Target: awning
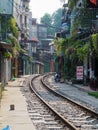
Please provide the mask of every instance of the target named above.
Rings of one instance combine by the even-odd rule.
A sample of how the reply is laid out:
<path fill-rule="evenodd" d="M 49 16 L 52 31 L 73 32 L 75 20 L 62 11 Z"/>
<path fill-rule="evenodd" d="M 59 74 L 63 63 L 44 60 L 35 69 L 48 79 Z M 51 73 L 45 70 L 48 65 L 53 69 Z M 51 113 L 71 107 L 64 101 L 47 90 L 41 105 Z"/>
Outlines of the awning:
<path fill-rule="evenodd" d="M 34 38 L 33 36 L 32 41 L 36 42 L 40 42 L 39 41 L 35 36 Z"/>
<path fill-rule="evenodd" d="M 11 44 L 1 41 L 0 42 L 0 48 L 9 49 L 11 50 L 12 48 L 11 49 L 12 45 Z"/>
<path fill-rule="evenodd" d="M 39 61 L 35 61 L 37 60 L 33 61 L 32 63 L 39 64 L 43 66 L 44 66 L 44 63 L 43 63 Z"/>
<path fill-rule="evenodd" d="M 52 42 L 48 44 L 50 45 L 48 46 L 53 46 L 54 44 L 54 42 Z"/>
<path fill-rule="evenodd" d="M 30 40 L 27 41 L 32 42 L 38 43 L 39 41 L 37 37 L 34 37 Z"/>

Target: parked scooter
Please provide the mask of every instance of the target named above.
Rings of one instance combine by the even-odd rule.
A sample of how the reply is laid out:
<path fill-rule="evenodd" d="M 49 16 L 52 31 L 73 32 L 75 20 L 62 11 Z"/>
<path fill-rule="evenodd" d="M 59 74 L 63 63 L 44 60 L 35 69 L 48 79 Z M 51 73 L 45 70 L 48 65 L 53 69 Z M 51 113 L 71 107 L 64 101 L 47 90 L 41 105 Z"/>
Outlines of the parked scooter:
<path fill-rule="evenodd" d="M 54 77 L 55 82 L 60 82 L 60 76 L 57 72 Z"/>

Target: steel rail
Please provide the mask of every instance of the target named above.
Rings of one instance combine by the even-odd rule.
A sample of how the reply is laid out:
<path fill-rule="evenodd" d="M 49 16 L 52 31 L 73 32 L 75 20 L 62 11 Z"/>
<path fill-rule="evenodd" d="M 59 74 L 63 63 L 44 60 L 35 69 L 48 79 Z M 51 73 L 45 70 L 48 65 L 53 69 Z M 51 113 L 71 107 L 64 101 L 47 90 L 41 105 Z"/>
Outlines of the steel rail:
<path fill-rule="evenodd" d="M 68 127 L 72 130 L 78 130 L 75 126 L 62 116 L 48 104 L 36 91 L 36 89 L 32 86 L 34 86 L 33 81 L 34 80 L 39 76 L 41 76 L 39 75 L 37 76 L 35 76 L 31 81 L 29 84 L 30 90 L 34 92 L 37 97 L 49 108 L 54 114 L 55 112 L 55 115 L 59 117 L 62 121 L 63 122 L 66 124 L 67 124 Z M 46 76 L 46 75 L 45 74 L 45 76 Z M 43 85 L 44 85 L 44 84 L 43 83 Z"/>
<path fill-rule="evenodd" d="M 94 117 L 98 118 L 98 113 L 95 111 L 85 106 L 84 106 L 78 102 L 75 101 L 61 94 L 61 93 L 54 90 L 50 88 L 48 84 L 44 81 L 46 79 L 44 78 L 48 78 L 46 77 L 53 74 L 54 73 L 49 73 L 45 75 L 44 75 L 42 79 L 41 80 L 42 84 L 46 87 L 47 87 L 48 90 L 57 95 L 62 97 L 62 98 L 66 99 L 72 103 L 78 106 L 82 109 L 83 109 L 88 112 L 88 113 L 93 115 Z"/>

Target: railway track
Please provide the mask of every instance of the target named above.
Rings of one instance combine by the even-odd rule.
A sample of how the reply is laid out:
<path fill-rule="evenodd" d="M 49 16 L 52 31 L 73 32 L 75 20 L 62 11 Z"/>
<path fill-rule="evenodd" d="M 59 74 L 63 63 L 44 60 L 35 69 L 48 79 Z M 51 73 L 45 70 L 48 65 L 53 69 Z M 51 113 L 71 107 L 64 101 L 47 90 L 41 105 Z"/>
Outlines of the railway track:
<path fill-rule="evenodd" d="M 38 119 L 36 123 L 36 120 L 35 122 L 34 115 L 30 114 L 33 113 L 29 111 L 30 115 L 32 115 L 33 118 L 31 118 L 35 124 L 37 127 L 38 125 L 37 130 L 39 130 L 40 128 L 38 127 L 42 127 L 41 128 L 41 130 L 77 130 L 77 128 L 75 127 L 66 120 L 56 111 L 42 98 L 40 94 L 38 94 L 38 92 L 36 88 L 37 88 L 38 85 L 41 88 L 38 88 L 43 93 L 43 91 L 41 87 L 42 86 L 44 86 L 41 83 L 40 78 L 42 77 L 36 77 L 38 78 L 34 78 L 33 81 L 30 86 L 31 90 L 33 90 L 34 95 L 35 94 L 33 98 L 34 100 L 34 101 L 33 104 L 36 106 L 32 108 L 35 110 L 36 110 L 37 107 L 38 109 L 38 111 L 35 111 L 35 115 L 38 113 L 39 113 L 38 115 L 42 116 L 42 118 L 39 122 L 41 123 L 38 123 Z M 45 97 L 45 94 L 41 94 L 44 95 Z M 36 102 L 35 105 L 34 102 Z"/>
<path fill-rule="evenodd" d="M 48 76 L 48 75 L 45 76 L 38 76 L 34 78 L 33 79 L 30 83 L 30 87 L 33 91 L 32 93 L 28 92 L 30 93 L 28 103 L 28 111 L 31 119 L 36 126 L 37 130 L 85 130 L 98 130 L 98 115 L 95 111 L 91 110 L 86 107 L 84 107 L 77 103 L 73 103 L 75 102 L 63 96 L 51 89 L 50 89 L 51 87 L 47 80 Z M 46 105 L 42 103 L 44 103 L 48 104 Z M 42 99 L 42 102 L 41 101 Z"/>

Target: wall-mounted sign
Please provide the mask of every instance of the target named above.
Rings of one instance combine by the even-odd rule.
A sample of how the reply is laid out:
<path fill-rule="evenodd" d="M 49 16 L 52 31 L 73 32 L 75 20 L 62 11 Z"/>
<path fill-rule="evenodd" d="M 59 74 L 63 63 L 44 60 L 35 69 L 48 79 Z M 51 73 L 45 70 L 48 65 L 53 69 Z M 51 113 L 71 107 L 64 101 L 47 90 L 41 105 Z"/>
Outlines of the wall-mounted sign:
<path fill-rule="evenodd" d="M 76 71 L 76 76 L 77 80 L 83 80 L 83 66 L 77 66 Z"/>

